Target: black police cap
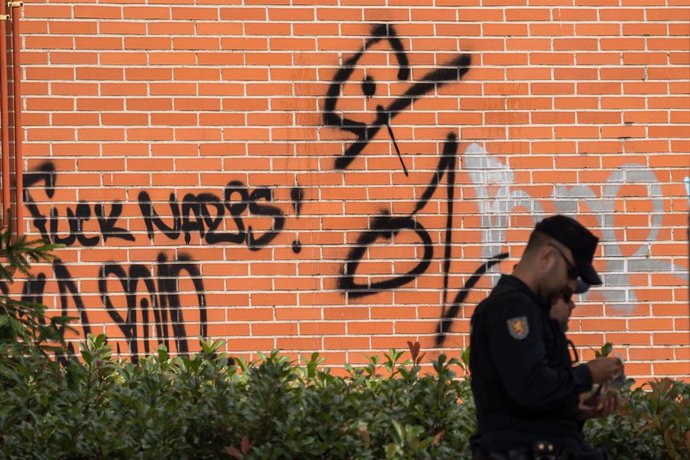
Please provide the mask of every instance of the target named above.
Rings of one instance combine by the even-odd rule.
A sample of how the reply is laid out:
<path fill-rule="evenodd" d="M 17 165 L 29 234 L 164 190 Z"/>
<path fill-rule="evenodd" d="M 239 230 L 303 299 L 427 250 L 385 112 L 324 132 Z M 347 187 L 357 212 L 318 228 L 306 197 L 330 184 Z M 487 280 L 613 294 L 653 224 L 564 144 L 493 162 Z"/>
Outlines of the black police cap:
<path fill-rule="evenodd" d="M 562 215 L 555 215 L 544 219 L 536 225 L 534 231 L 538 231 L 547 235 L 558 241 L 571 250 L 579 276 L 586 282 L 591 285 L 601 285 L 602 281 L 592 265 L 594 255 L 599 239 L 577 221 L 575 219 Z"/>

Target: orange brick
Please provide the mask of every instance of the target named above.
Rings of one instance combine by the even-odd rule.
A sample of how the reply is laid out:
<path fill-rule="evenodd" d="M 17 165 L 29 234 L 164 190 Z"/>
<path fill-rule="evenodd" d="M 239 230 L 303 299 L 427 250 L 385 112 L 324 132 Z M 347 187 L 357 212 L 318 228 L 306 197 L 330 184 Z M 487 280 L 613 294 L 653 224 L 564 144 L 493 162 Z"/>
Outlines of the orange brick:
<path fill-rule="evenodd" d="M 56 21 L 49 22 L 50 34 L 65 34 L 74 35 L 78 34 L 81 35 L 96 34 L 98 30 L 98 23 L 94 22 L 78 21 L 70 21 L 68 22 Z M 27 34 L 26 26 L 23 22 L 22 32 Z"/>
<path fill-rule="evenodd" d="M 687 377 L 687 376 L 690 371 L 690 364 L 686 362 L 653 362 L 652 366 L 653 366 L 654 375 L 657 376 L 672 375 L 683 376 Z"/>
<path fill-rule="evenodd" d="M 88 96 L 93 96 L 98 95 L 98 85 L 89 83 L 51 83 L 51 95 Z"/>
<path fill-rule="evenodd" d="M 667 65 L 668 57 L 666 53 L 656 52 L 624 52 L 623 57 L 623 63 L 627 65 Z"/>
<path fill-rule="evenodd" d="M 389 7 L 384 9 L 382 8 L 364 9 L 363 12 L 364 17 L 363 18 L 365 22 L 382 21 L 410 21 L 410 10 L 406 8 L 393 8 Z M 370 6 L 370 3 L 366 4 Z"/>
<path fill-rule="evenodd" d="M 504 41 L 501 39 L 479 37 L 481 38 L 466 38 L 462 40 L 462 49 L 473 52 L 474 53 L 482 51 L 489 51 L 496 52 L 505 51 Z M 487 56 L 491 56 L 491 53 L 482 55 L 482 59 L 486 62 Z"/>
<path fill-rule="evenodd" d="M 552 102 L 551 98 L 545 97 L 512 97 L 506 101 L 506 108 L 509 110 L 532 110 L 532 114 L 544 113 L 541 110 L 548 110 L 552 108 Z"/>
<path fill-rule="evenodd" d="M 147 56 L 144 54 L 125 52 L 107 51 L 109 52 L 99 52 L 98 56 L 102 65 L 147 65 Z M 81 64 L 82 62 L 77 62 Z"/>
<path fill-rule="evenodd" d="M 319 337 L 287 337 L 289 338 L 278 337 L 276 340 L 277 348 L 293 350 L 320 350 L 324 348 L 321 344 L 325 340 Z"/>
<path fill-rule="evenodd" d="M 596 69 L 578 68 L 564 67 L 566 68 L 557 68 L 553 70 L 554 74 L 554 78 L 557 80 L 596 80 L 598 77 L 598 73 Z"/>
<path fill-rule="evenodd" d="M 124 49 L 141 50 L 168 50 L 172 49 L 172 41 L 170 38 L 162 37 L 125 37 L 124 42 Z"/>
<path fill-rule="evenodd" d="M 535 65 L 574 65 L 575 60 L 573 54 L 565 53 L 537 52 L 529 54 L 529 60 L 530 64 Z"/>
<path fill-rule="evenodd" d="M 78 125 L 87 126 L 98 125 L 99 115 L 94 113 L 56 113 L 52 115 L 52 120 L 53 124 L 58 126 L 63 125 L 80 126 Z"/>
<path fill-rule="evenodd" d="M 125 133 L 123 129 L 105 128 L 81 128 L 78 132 L 78 139 L 81 141 L 121 141 L 125 139 Z"/>
<path fill-rule="evenodd" d="M 393 331 L 393 324 L 390 322 L 383 322 L 381 321 L 377 322 L 370 321 L 366 322 L 347 322 L 347 333 L 350 334 L 378 335 L 379 334 L 391 334 Z"/>
<path fill-rule="evenodd" d="M 142 80 L 146 81 L 157 80 L 172 80 L 172 69 L 154 68 L 129 68 L 125 70 L 125 75 L 127 80 Z"/>
<path fill-rule="evenodd" d="M 383 349 L 388 350 L 392 349 L 403 350 L 407 347 L 407 342 L 416 342 L 420 340 L 420 337 L 416 336 L 408 335 L 397 335 L 390 337 L 380 337 L 376 336 L 371 338 L 371 348 L 376 349 Z"/>
<path fill-rule="evenodd" d="M 237 351 L 262 351 L 267 352 L 276 348 L 276 344 L 275 339 L 271 338 L 233 338 L 228 341 L 228 351 L 231 353 Z M 223 334 L 222 329 L 212 330 L 209 326 L 209 336 L 219 335 Z M 216 334 L 211 333 L 216 331 Z"/>
<path fill-rule="evenodd" d="M 688 340 L 687 332 L 669 333 L 662 333 L 658 332 L 653 334 L 652 339 L 654 345 L 674 345 L 687 344 Z"/>
<path fill-rule="evenodd" d="M 647 376 L 651 375 L 652 368 L 651 364 L 647 363 L 641 363 L 627 362 L 625 366 L 625 370 L 627 375 L 643 376 Z"/>
<path fill-rule="evenodd" d="M 690 50 L 690 45 L 686 39 L 682 38 L 648 38 L 646 41 L 647 49 L 654 50 Z"/>
<path fill-rule="evenodd" d="M 647 333 L 631 333 L 627 332 L 623 333 L 619 333 L 607 332 L 606 335 L 606 341 L 619 345 L 648 345 L 652 344 L 652 337 Z M 655 340 L 653 345 L 660 345 Z M 655 339 L 658 334 L 655 334 Z"/>
<path fill-rule="evenodd" d="M 673 349 L 663 347 L 665 348 L 649 348 L 637 349 L 631 348 L 628 352 L 629 356 L 628 359 L 631 360 L 657 361 L 662 360 L 668 360 L 673 359 L 674 355 Z"/>
<path fill-rule="evenodd" d="M 461 137 L 466 140 L 481 139 L 501 139 L 505 138 L 506 134 L 505 128 L 501 127 L 495 128 L 462 128 L 461 133 Z"/>
<path fill-rule="evenodd" d="M 269 336 L 292 335 L 296 335 L 298 327 L 296 323 L 282 323 L 273 321 L 269 323 L 254 323 L 250 325 L 252 336 Z"/>
<path fill-rule="evenodd" d="M 572 24 L 558 23 L 550 24 L 552 23 L 533 23 L 529 25 L 529 34 L 532 36 L 553 36 L 562 37 L 574 35 L 574 27 Z"/>
<path fill-rule="evenodd" d="M 101 19 L 105 18 L 112 19 L 118 19 L 122 17 L 122 9 L 117 6 L 112 6 L 100 5 L 96 6 L 80 5 L 76 5 L 74 8 L 74 17 L 78 18 Z"/>
<path fill-rule="evenodd" d="M 370 338 L 366 337 L 349 337 L 351 336 L 333 337 L 328 336 L 323 338 L 324 349 L 329 350 L 352 350 L 363 349 L 367 350 L 370 349 Z"/>
<path fill-rule="evenodd" d="M 690 319 L 686 318 L 679 318 L 675 319 L 674 324 L 674 329 L 678 331 L 689 331 L 690 333 Z M 690 340 L 690 335 L 689 337 L 689 342 Z"/>
<path fill-rule="evenodd" d="M 594 39 L 578 38 L 557 38 L 553 40 L 553 51 L 576 51 L 587 50 L 594 51 L 598 49 L 598 40 Z"/>
<path fill-rule="evenodd" d="M 547 95 L 554 94 L 563 95 L 574 94 L 575 85 L 571 83 L 549 83 L 539 82 L 537 83 L 531 83 L 530 86 L 532 94 Z M 578 84 L 578 92 L 580 86 Z"/>
<path fill-rule="evenodd" d="M 146 35 L 146 24 L 138 22 L 108 21 L 98 21 L 98 30 L 103 34 L 124 35 Z M 96 25 L 96 23 L 86 23 L 91 24 Z"/>
<path fill-rule="evenodd" d="M 507 21 L 521 21 L 519 22 L 528 21 L 551 21 L 551 10 L 547 8 L 511 8 L 505 10 L 505 16 Z"/>
<path fill-rule="evenodd" d="M 118 50 L 122 49 L 123 43 L 121 38 L 117 37 L 80 37 L 78 36 L 74 38 L 77 49 L 86 49 L 109 50 Z"/>
<path fill-rule="evenodd" d="M 596 53 L 590 52 L 575 53 L 575 62 L 579 65 L 594 65 L 609 66 L 620 65 L 620 52 L 600 52 Z"/>
<path fill-rule="evenodd" d="M 579 23 L 575 25 L 575 35 L 581 36 L 593 36 L 597 37 L 613 35 L 617 36 L 621 34 L 621 25 L 617 24 L 603 23 L 599 22 L 597 23 Z"/>
<path fill-rule="evenodd" d="M 301 335 L 316 335 L 320 336 L 329 335 L 341 335 L 345 334 L 345 324 L 341 322 L 315 322 L 303 322 L 299 324 L 299 331 Z"/>
<path fill-rule="evenodd" d="M 673 321 L 669 319 L 641 319 L 637 320 L 631 319 L 628 322 L 628 326 L 630 330 L 654 331 L 661 330 L 673 330 Z"/>
<path fill-rule="evenodd" d="M 151 116 L 150 122 L 152 126 L 187 126 L 196 124 L 198 115 L 190 113 L 153 113 Z"/>
<path fill-rule="evenodd" d="M 553 132 L 551 128 L 547 127 L 532 127 L 526 126 L 524 127 L 510 127 L 508 130 L 508 137 L 511 139 L 549 139 L 553 138 Z"/>
<path fill-rule="evenodd" d="M 31 49 L 48 49 L 52 50 L 57 49 L 74 49 L 74 39 L 70 37 L 50 36 L 29 36 L 25 38 L 25 46 Z"/>
<path fill-rule="evenodd" d="M 688 89 L 688 84 L 687 86 L 684 82 L 680 82 L 672 81 L 669 84 L 669 92 L 672 94 L 690 94 L 690 89 Z"/>
<path fill-rule="evenodd" d="M 172 7 L 172 19 L 177 20 L 217 20 L 219 16 L 217 8 L 194 6 L 196 7 Z"/>
<path fill-rule="evenodd" d="M 123 80 L 123 74 L 122 69 L 114 68 L 99 68 L 86 67 L 82 68 L 76 68 L 76 78 L 82 80 Z"/>
<path fill-rule="evenodd" d="M 491 65 L 498 66 L 504 65 L 508 66 L 513 65 L 528 65 L 529 55 L 524 53 L 488 53 L 482 55 L 482 60 L 483 64 L 491 66 Z M 468 75 L 472 75 L 472 69 L 471 69 Z"/>
<path fill-rule="evenodd" d="M 23 18 L 34 18 L 32 17 L 43 19 L 47 17 L 54 18 L 72 18 L 72 7 L 70 6 L 42 5 L 41 8 L 28 8 L 22 11 Z"/>

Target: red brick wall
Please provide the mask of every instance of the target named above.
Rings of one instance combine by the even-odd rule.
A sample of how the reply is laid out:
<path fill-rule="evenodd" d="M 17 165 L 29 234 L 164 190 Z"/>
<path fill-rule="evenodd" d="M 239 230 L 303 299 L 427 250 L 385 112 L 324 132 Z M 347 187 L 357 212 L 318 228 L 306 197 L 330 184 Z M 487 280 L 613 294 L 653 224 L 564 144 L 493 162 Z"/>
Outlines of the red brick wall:
<path fill-rule="evenodd" d="M 33 280 L 20 280 L 12 289 L 31 293 L 56 313 L 79 317 L 79 332 L 106 332 L 121 355 L 142 355 L 163 340 L 175 351 L 198 351 L 197 335 L 227 339 L 227 352 L 246 355 L 278 347 L 295 355 L 319 350 L 331 365 L 362 362 L 364 357 L 419 340 L 424 348 L 454 352 L 468 344 L 469 316 L 500 273 L 511 271 L 536 220 L 557 212 L 574 215 L 602 238 L 596 264 L 605 282 L 582 299 L 571 322 L 571 333 L 585 359 L 608 340 L 628 362 L 627 373 L 637 377 L 688 376 L 690 367 L 687 255 L 690 131 L 690 5 L 687 0 L 556 0 L 273 1 L 151 0 L 70 2 L 31 0 L 23 7 L 24 113 L 27 180 L 26 232 L 66 244 L 56 264 L 37 266 Z M 492 266 L 473 286 L 472 274 L 489 261 Z M 441 342 L 436 331 L 445 317 L 451 330 Z"/>

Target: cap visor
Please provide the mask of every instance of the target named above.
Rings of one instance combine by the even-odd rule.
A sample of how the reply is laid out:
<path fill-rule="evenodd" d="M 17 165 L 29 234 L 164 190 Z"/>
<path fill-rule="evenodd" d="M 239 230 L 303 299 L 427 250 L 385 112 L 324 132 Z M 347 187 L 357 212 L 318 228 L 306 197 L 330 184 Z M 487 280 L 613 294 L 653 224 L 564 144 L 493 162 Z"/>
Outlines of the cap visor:
<path fill-rule="evenodd" d="M 576 287 L 574 291 L 574 294 L 580 294 L 584 293 L 588 291 L 590 287 L 590 284 L 584 281 L 582 278 L 578 277 Z"/>
<path fill-rule="evenodd" d="M 581 278 L 586 282 L 591 285 L 601 285 L 602 281 L 599 276 L 595 270 L 591 265 L 586 265 L 580 274 Z"/>

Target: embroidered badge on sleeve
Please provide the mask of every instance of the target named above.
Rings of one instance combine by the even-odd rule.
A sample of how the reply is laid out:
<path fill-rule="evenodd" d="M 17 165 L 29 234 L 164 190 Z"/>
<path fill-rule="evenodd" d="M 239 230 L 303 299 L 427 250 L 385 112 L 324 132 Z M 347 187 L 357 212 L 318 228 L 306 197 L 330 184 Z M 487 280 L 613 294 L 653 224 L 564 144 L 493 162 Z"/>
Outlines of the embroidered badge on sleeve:
<path fill-rule="evenodd" d="M 526 316 L 512 318 L 507 320 L 508 329 L 511 336 L 517 340 L 521 340 L 527 337 L 529 333 L 529 326 L 528 321 Z"/>

